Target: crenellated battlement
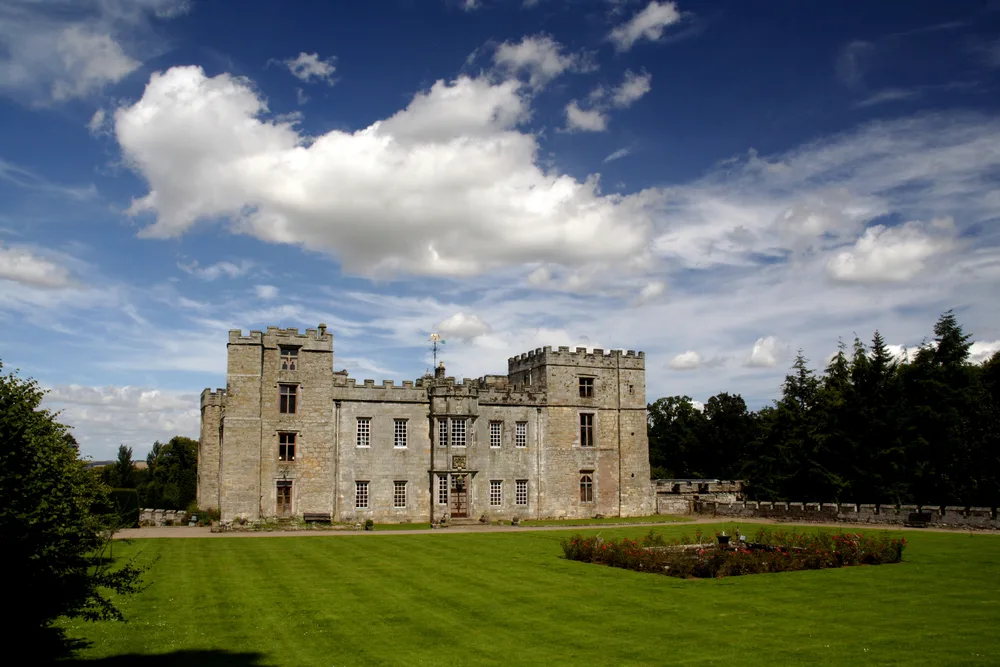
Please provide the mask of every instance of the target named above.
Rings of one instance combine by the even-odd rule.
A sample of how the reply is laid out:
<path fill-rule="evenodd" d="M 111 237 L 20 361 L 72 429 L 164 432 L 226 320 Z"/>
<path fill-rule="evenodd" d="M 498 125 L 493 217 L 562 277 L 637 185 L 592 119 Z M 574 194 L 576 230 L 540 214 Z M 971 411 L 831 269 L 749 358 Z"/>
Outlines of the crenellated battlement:
<path fill-rule="evenodd" d="M 201 394 L 200 403 L 202 408 L 209 406 L 220 406 L 224 405 L 227 390 L 220 388 L 213 390 L 209 388 L 205 388 Z"/>
<path fill-rule="evenodd" d="M 601 348 L 594 348 L 589 351 L 584 347 L 578 347 L 573 350 L 566 345 L 553 349 L 551 345 L 508 358 L 508 373 L 512 374 L 545 365 L 554 365 L 611 368 L 624 368 L 644 370 L 645 355 L 643 351 L 625 350 L 605 350 Z"/>
<path fill-rule="evenodd" d="M 397 385 L 394 380 L 384 380 L 378 385 L 374 379 L 364 379 L 360 381 L 343 375 L 333 374 L 332 395 L 334 400 L 378 401 L 395 402 L 427 402 L 427 390 L 422 380 L 404 380 L 401 385 Z"/>
<path fill-rule="evenodd" d="M 255 330 L 250 331 L 248 335 L 243 335 L 242 330 L 229 330 L 229 344 L 234 345 L 261 345 L 268 348 L 272 348 L 282 345 L 288 345 L 295 346 L 307 351 L 332 352 L 333 335 L 327 332 L 325 325 L 320 324 L 318 328 L 307 328 L 303 334 L 296 327 L 284 328 L 270 326 L 263 332 Z"/>
<path fill-rule="evenodd" d="M 229 344 L 232 345 L 240 344 L 247 345 L 261 345 L 263 342 L 263 332 L 254 330 L 251 330 L 248 335 L 244 336 L 241 329 L 229 330 Z"/>

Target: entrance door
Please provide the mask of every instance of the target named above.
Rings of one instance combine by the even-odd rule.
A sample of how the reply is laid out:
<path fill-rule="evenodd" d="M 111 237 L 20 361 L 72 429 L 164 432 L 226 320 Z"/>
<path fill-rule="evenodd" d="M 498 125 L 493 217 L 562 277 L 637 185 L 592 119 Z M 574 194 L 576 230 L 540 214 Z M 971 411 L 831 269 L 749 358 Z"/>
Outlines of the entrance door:
<path fill-rule="evenodd" d="M 276 510 L 277 517 L 289 517 L 292 513 L 292 481 L 277 481 Z"/>
<path fill-rule="evenodd" d="M 450 513 L 453 518 L 466 518 L 468 515 L 468 475 L 464 474 L 451 474 L 451 481 L 450 506 Z"/>

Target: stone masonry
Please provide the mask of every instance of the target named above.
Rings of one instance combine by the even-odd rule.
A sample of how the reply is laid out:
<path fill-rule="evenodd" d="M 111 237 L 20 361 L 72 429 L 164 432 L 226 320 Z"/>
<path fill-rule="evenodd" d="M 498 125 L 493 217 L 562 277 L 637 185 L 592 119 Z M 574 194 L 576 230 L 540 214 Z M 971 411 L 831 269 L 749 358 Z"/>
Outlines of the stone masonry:
<path fill-rule="evenodd" d="M 451 518 L 576 518 L 648 515 L 657 509 L 649 474 L 643 353 L 544 347 L 508 360 L 508 374 L 456 381 L 439 366 L 434 373 L 398 386 L 392 381 L 355 380 L 333 370 L 333 336 L 322 326 L 304 331 L 268 327 L 266 332 L 229 331 L 227 388 L 203 391 L 198 488 L 199 507 L 220 509 L 223 520 L 292 516 L 340 521 L 423 522 Z"/>

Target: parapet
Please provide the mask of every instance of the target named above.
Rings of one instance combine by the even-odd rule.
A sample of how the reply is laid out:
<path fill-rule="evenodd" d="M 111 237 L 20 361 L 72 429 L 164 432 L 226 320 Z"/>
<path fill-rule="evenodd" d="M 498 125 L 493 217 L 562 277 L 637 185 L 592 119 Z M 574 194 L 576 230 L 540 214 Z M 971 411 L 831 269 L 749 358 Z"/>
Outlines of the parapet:
<path fill-rule="evenodd" d="M 226 393 L 225 389 L 220 388 L 213 390 L 206 388 L 201 394 L 200 404 L 202 408 L 209 406 L 220 406 L 224 405 Z"/>
<path fill-rule="evenodd" d="M 334 374 L 332 378 L 332 396 L 334 400 L 343 401 L 396 402 L 427 402 L 428 398 L 426 389 L 421 381 L 403 380 L 401 386 L 397 384 L 392 380 L 383 380 L 378 386 L 374 379 L 364 379 L 359 382 L 357 379 L 348 377 L 344 374 Z"/>
<path fill-rule="evenodd" d="M 568 346 L 561 346 L 554 350 L 551 345 L 508 358 L 508 373 L 512 374 L 545 365 L 568 365 L 595 368 L 622 368 L 644 370 L 645 357 L 644 352 L 631 350 L 605 350 L 601 348 L 593 348 L 590 352 L 584 347 L 577 347 L 572 352 Z"/>
<path fill-rule="evenodd" d="M 254 330 L 244 337 L 242 330 L 235 329 L 229 331 L 229 344 L 262 345 L 269 348 L 273 348 L 282 345 L 292 345 L 307 351 L 327 351 L 332 352 L 333 335 L 326 331 L 325 325 L 320 325 L 317 329 L 309 328 L 302 334 L 296 327 L 286 328 L 280 328 L 276 326 L 268 326 L 265 332 Z"/>

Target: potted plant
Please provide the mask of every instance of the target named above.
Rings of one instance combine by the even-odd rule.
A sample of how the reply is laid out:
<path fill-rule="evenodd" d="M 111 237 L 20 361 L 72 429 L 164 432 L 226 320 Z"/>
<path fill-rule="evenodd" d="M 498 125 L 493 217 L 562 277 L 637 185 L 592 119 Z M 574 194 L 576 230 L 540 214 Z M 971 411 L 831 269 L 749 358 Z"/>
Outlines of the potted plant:
<path fill-rule="evenodd" d="M 729 544 L 731 536 L 727 535 L 724 530 L 720 533 L 716 534 L 717 539 L 720 546 L 726 546 Z"/>
<path fill-rule="evenodd" d="M 367 531 L 372 531 L 374 526 L 374 521 L 370 518 L 369 518 L 365 521 L 364 528 Z"/>
<path fill-rule="evenodd" d="M 511 522 L 512 527 L 513 526 L 519 526 L 520 520 L 518 516 L 514 516 Z"/>

